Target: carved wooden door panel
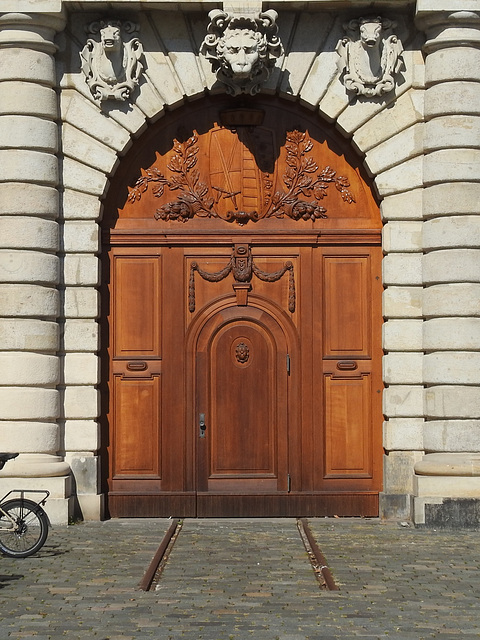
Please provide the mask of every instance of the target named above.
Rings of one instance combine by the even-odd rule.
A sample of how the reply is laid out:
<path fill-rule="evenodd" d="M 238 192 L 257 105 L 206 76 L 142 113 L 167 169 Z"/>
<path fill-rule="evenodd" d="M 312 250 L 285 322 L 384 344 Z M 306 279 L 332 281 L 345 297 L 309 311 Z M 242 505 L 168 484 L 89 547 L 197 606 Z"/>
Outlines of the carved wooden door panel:
<path fill-rule="evenodd" d="M 147 136 L 133 146 L 114 178 L 105 210 L 106 237 L 104 346 L 107 362 L 104 420 L 108 446 L 104 453 L 111 516 L 224 516 L 377 515 L 382 476 L 380 219 L 378 208 L 353 155 L 317 118 L 288 103 L 256 99 L 253 109 L 232 109 L 228 99 L 199 102 L 154 125 Z"/>

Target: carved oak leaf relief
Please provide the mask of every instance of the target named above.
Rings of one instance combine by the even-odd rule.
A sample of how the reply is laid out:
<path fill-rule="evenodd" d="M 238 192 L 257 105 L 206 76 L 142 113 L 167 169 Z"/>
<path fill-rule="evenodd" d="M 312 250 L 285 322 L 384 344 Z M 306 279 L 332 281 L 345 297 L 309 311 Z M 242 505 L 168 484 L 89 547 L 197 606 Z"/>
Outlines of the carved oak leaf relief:
<path fill-rule="evenodd" d="M 282 218 L 286 216 L 294 220 L 315 220 L 327 217 L 327 209 L 320 203 L 327 197 L 329 185 L 333 184 L 345 203 L 351 204 L 355 202 L 355 197 L 349 189 L 350 183 L 346 177 L 338 176 L 333 168 L 327 166 L 320 170 L 311 154 L 314 144 L 304 132 L 294 130 L 286 133 L 286 168 L 282 178 L 285 189 L 274 191 L 273 176 L 268 172 L 261 172 L 261 181 L 264 197 L 259 210 L 244 211 L 239 206 L 237 198 L 242 191 L 232 188 L 228 168 L 224 169 L 228 189 L 211 184 L 201 176 L 198 166 L 198 135 L 194 135 L 184 142 L 174 141 L 173 154 L 166 165 L 170 173 L 167 177 L 157 166 L 143 172 L 133 187 L 129 189 L 128 202 L 133 203 L 138 202 L 149 187 L 156 198 L 162 197 L 167 189 L 173 194 L 177 192 L 176 198 L 156 209 L 155 218 L 159 220 L 185 222 L 194 217 L 213 217 L 243 225 L 249 222 L 273 217 Z M 219 201 L 229 199 L 235 207 L 223 213 L 219 208 Z"/>

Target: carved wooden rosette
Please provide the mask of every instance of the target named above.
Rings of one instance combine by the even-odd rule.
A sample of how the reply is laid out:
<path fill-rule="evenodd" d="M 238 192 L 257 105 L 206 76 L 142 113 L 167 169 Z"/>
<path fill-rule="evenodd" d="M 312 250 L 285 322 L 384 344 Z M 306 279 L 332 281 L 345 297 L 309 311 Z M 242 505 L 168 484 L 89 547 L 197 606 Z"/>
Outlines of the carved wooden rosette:
<path fill-rule="evenodd" d="M 288 270 L 289 274 L 289 291 L 288 308 L 290 312 L 294 313 L 296 305 L 294 270 L 293 263 L 288 260 L 280 270 L 270 273 L 261 270 L 254 263 L 249 245 L 239 244 L 234 246 L 230 261 L 222 270 L 212 273 L 201 269 L 197 262 L 192 262 L 190 267 L 189 290 L 189 310 L 192 314 L 196 308 L 195 295 L 195 271 L 207 282 L 219 282 L 232 273 L 235 281 L 232 286 L 236 294 L 238 306 L 244 306 L 248 305 L 248 293 L 251 289 L 251 281 L 254 274 L 261 281 L 272 283 L 278 281 Z"/>
<path fill-rule="evenodd" d="M 128 202 L 133 203 L 140 201 L 143 194 L 151 187 L 156 198 L 163 197 L 166 189 L 173 194 L 177 192 L 176 198 L 157 208 L 155 214 L 157 220 L 186 222 L 195 217 L 218 218 L 241 225 L 271 217 L 313 221 L 327 217 L 327 209 L 320 203 L 327 197 L 329 184 L 334 185 L 346 204 L 355 203 L 355 197 L 349 189 L 350 183 L 346 177 L 338 176 L 332 167 L 327 166 L 320 170 L 312 154 L 313 143 L 306 133 L 296 130 L 286 132 L 286 168 L 282 178 L 284 189 L 275 191 L 276 176 L 273 158 L 273 142 L 269 131 L 258 126 L 254 132 L 242 131 L 241 136 L 227 129 L 219 128 L 211 133 L 209 150 L 210 174 L 203 177 L 198 167 L 199 147 L 196 133 L 184 142 L 174 140 L 173 153 L 167 165 L 169 176 L 155 166 L 144 172 L 129 191 Z M 223 141 L 230 137 L 230 154 L 225 158 Z"/>

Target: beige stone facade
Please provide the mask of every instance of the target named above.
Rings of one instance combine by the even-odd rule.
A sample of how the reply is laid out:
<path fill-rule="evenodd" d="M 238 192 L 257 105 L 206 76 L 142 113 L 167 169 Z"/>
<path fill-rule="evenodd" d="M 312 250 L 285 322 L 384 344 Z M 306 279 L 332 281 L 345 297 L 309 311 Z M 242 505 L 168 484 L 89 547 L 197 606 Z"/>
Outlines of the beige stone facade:
<path fill-rule="evenodd" d="M 370 14 L 369 3 L 360 0 L 300 2 L 285 0 L 276 2 L 128 1 L 108 3 L 95 0 L 0 0 L 0 450 L 22 453 L 1 472 L 0 489 L 41 487 L 52 491 L 47 506 L 52 522 L 64 522 L 78 514 L 89 520 L 103 517 L 100 462 L 100 325 L 102 318 L 100 279 L 102 202 L 121 158 L 149 124 L 188 101 L 225 91 L 200 49 L 213 8 L 244 12 L 274 8 L 284 49 L 259 91 L 300 103 L 334 125 L 362 158 L 379 197 L 383 219 L 384 349 L 384 480 L 380 516 L 413 520 L 418 525 L 432 525 L 439 517 L 459 526 L 471 524 L 471 513 L 480 498 L 480 8 L 477 0 L 386 0 L 375 3 L 375 12 L 396 22 L 395 33 L 403 44 L 402 62 L 393 90 L 380 96 L 353 97 L 344 87 L 336 45 L 344 35 L 343 23 Z M 144 60 L 141 76 L 129 99 L 111 104 L 95 98 L 82 71 L 80 54 L 87 40 L 85 27 L 106 15 L 138 24 Z"/>

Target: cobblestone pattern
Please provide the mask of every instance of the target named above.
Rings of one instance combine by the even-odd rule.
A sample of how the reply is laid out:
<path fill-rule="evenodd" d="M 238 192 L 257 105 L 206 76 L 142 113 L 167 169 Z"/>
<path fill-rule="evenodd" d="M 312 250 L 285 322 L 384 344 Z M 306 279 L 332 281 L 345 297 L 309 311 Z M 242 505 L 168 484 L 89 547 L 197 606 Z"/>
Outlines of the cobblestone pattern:
<path fill-rule="evenodd" d="M 95 638 L 103 640 L 186 639 L 195 640 L 297 640 L 396 637 L 400 639 L 453 638 L 460 636 L 480 637 L 480 551 L 477 532 L 440 532 L 421 530 L 370 520 L 342 519 L 310 519 L 310 526 L 342 591 L 336 592 L 320 591 L 293 519 L 251 520 L 186 520 L 156 591 L 141 592 L 137 586 L 169 524 L 168 520 L 128 520 L 87 523 L 72 527 L 53 528 L 43 550 L 33 557 L 22 560 L 1 557 L 0 598 L 1 615 L 0 638 L 46 640 Z"/>

